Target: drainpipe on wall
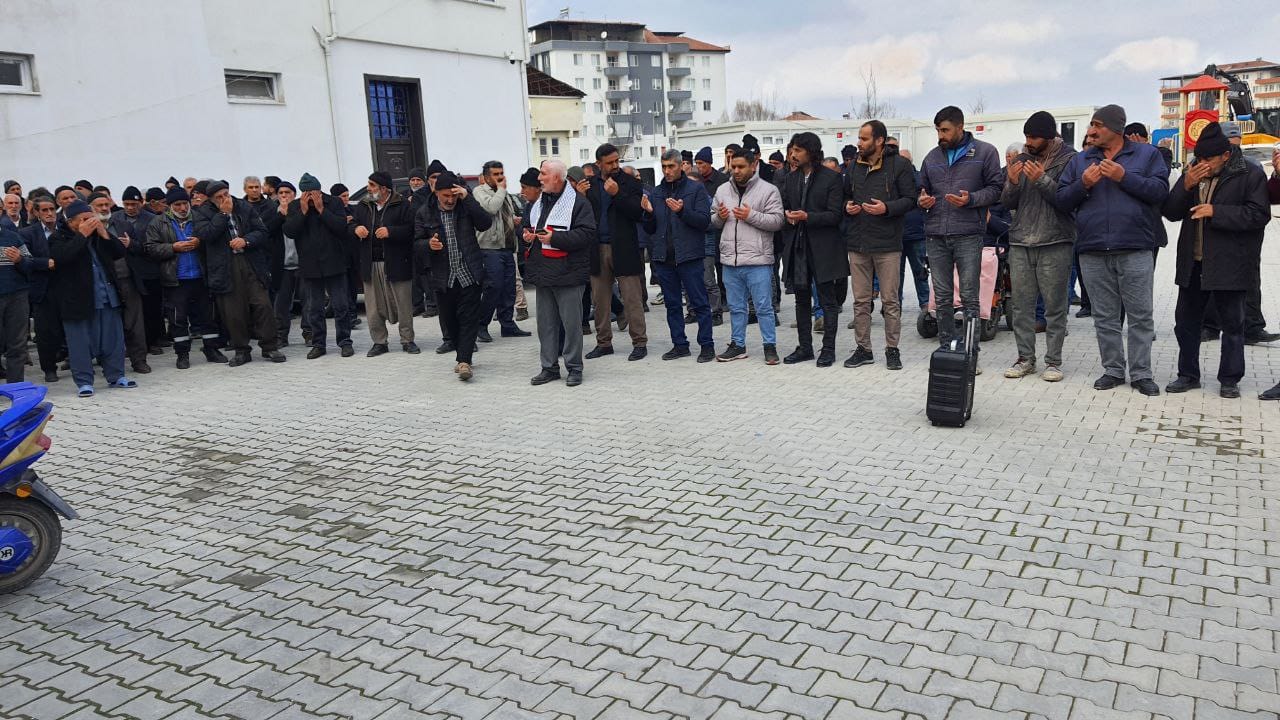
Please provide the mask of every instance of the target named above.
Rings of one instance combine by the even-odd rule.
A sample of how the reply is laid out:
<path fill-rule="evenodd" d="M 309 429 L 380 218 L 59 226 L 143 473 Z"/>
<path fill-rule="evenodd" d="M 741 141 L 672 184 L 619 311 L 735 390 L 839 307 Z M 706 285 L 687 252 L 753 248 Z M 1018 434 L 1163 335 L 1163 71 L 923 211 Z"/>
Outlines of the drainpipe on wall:
<path fill-rule="evenodd" d="M 325 0 L 325 4 L 328 18 L 328 35 L 322 34 L 318 28 L 312 27 L 323 52 L 327 93 L 331 126 L 331 131 L 338 182 L 342 180 L 343 174 L 337 115 L 334 95 L 331 53 L 331 44 L 337 38 L 336 27 L 336 14 L 331 0 Z"/>
<path fill-rule="evenodd" d="M 520 2 L 523 56 L 515 64 L 523 102 L 524 132 L 524 140 L 523 147 L 527 153 L 532 153 L 532 130 L 531 103 L 528 90 L 525 65 L 530 59 L 530 45 L 528 32 L 524 30 L 529 27 L 528 22 L 526 2 Z M 530 156 L 526 155 L 526 168 L 532 160 Z"/>

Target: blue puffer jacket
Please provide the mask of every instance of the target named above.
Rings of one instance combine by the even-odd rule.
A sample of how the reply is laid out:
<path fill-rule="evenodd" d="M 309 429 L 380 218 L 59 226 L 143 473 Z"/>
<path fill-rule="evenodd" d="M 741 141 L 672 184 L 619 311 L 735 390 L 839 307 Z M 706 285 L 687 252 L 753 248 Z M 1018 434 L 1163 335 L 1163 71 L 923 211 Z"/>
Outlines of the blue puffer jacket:
<path fill-rule="evenodd" d="M 654 212 L 642 215 L 642 227 L 649 235 L 649 248 L 651 261 L 660 263 L 667 262 L 668 237 L 674 246 L 676 264 L 706 257 L 706 234 L 710 224 L 710 200 L 705 186 L 682 175 L 675 183 L 661 182 L 649 195 Z M 668 198 L 685 202 L 683 208 L 679 213 L 672 213 L 665 203 Z"/>
<path fill-rule="evenodd" d="M 1081 253 L 1135 250 L 1154 250 L 1161 236 L 1156 226 L 1162 222 L 1154 209 L 1163 204 L 1169 192 L 1168 169 L 1157 149 L 1151 145 L 1126 141 L 1112 159 L 1124 167 L 1125 172 L 1119 183 L 1103 178 L 1089 190 L 1084 187 L 1082 175 L 1089 166 L 1099 164 L 1105 157 L 1100 149 L 1092 147 L 1076 155 L 1064 170 L 1060 178 L 1056 197 L 1058 207 L 1065 212 L 1075 212 L 1077 231 L 1076 250 Z"/>
<path fill-rule="evenodd" d="M 963 141 L 953 154 L 937 146 L 924 157 L 919 175 L 919 186 L 936 199 L 934 206 L 926 212 L 925 228 L 928 236 L 985 235 L 987 222 L 987 207 L 997 202 L 1003 188 L 999 150 L 990 144 L 973 138 L 972 133 L 966 132 Z M 962 191 L 970 192 L 969 201 L 964 207 L 956 208 L 946 201 L 944 195 L 958 194 Z"/>

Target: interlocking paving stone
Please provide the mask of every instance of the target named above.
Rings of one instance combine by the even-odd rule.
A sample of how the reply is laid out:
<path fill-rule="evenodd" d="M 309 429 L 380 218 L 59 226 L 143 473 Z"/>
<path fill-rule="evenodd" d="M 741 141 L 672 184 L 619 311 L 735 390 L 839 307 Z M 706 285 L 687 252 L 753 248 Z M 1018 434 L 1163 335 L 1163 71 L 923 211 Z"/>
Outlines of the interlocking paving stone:
<path fill-rule="evenodd" d="M 129 717 L 604 718 L 755 720 L 874 718 L 1089 720 L 1120 718 L 1278 718 L 1280 509 L 1280 407 L 1252 399 L 1280 376 L 1280 347 L 1249 346 L 1241 400 L 1221 400 L 1210 377 L 1205 391 L 1147 399 L 1125 387 L 1099 394 L 1089 387 L 1099 371 L 1091 321 L 1070 319 L 1062 384 L 1001 377 L 1015 350 L 1009 332 L 984 345 L 974 418 L 964 430 L 930 428 L 922 413 L 930 342 L 916 336 L 907 310 L 902 370 L 763 366 L 752 327 L 750 361 L 728 365 L 607 358 L 589 362 L 582 388 L 528 386 L 538 361 L 534 339 L 501 339 L 479 348 L 473 381 L 457 383 L 449 359 L 429 354 L 307 361 L 293 345 L 286 365 L 171 367 L 172 354 L 155 358 L 139 389 L 77 400 L 67 382 L 52 386 L 54 450 L 37 467 L 83 516 L 65 525 L 63 552 L 45 577 L 21 593 L 0 597 L 0 716 L 47 718 Z M 1157 269 L 1155 377 L 1163 385 L 1175 372 L 1171 251 Z M 1280 230 L 1273 226 L 1264 247 L 1264 310 L 1280 322 Z M 664 307 L 647 315 L 655 345 L 665 341 Z M 438 342 L 438 323 L 419 319 L 420 345 Z M 791 344 L 789 299 L 782 308 L 781 345 Z M 1203 367 L 1214 367 L 1218 343 L 1204 344 Z M 359 356 L 369 343 L 362 328 L 354 333 Z"/>

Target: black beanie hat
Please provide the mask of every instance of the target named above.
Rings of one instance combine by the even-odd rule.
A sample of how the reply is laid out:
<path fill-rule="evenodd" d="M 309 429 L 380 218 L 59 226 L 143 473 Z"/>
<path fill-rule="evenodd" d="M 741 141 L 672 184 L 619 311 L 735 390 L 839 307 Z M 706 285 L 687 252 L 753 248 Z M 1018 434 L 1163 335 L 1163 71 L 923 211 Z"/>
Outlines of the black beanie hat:
<path fill-rule="evenodd" d="M 427 171 L 428 176 L 445 172 L 448 170 L 443 163 L 437 159 L 430 162 Z"/>
<path fill-rule="evenodd" d="M 342 183 L 334 183 L 330 189 L 329 194 L 335 196 L 341 195 L 342 193 L 349 192 L 349 189 Z"/>
<path fill-rule="evenodd" d="M 181 184 L 175 177 L 171 176 L 165 181 L 165 186 L 171 185 L 169 184 L 176 186 L 180 186 Z"/>
<path fill-rule="evenodd" d="M 1194 153 L 1197 158 L 1203 159 L 1222 155 L 1230 151 L 1232 147 L 1218 122 L 1211 122 L 1203 128 L 1194 148 Z"/>
<path fill-rule="evenodd" d="M 435 189 L 437 192 L 443 190 L 464 186 L 462 182 L 456 175 L 444 169 L 436 180 Z"/>
<path fill-rule="evenodd" d="M 1114 104 L 1110 104 L 1097 109 L 1091 118 L 1100 121 L 1103 126 L 1117 134 L 1123 134 L 1124 128 L 1127 122 L 1126 114 L 1124 108 Z"/>
<path fill-rule="evenodd" d="M 127 186 L 122 196 L 122 201 L 127 201 L 131 200 L 142 201 L 143 197 L 141 191 L 135 186 Z"/>
<path fill-rule="evenodd" d="M 407 176 L 409 180 L 416 178 L 423 180 L 425 182 L 427 178 L 425 171 L 419 167 L 414 167 L 409 172 Z"/>
<path fill-rule="evenodd" d="M 207 189 L 210 183 L 206 180 L 200 180 L 192 187 L 192 193 L 198 193 L 204 195 L 208 195 Z"/>
<path fill-rule="evenodd" d="M 145 201 L 150 202 L 160 200 L 165 200 L 165 191 L 158 187 L 151 187 L 146 192 L 145 197 Z"/>
<path fill-rule="evenodd" d="M 204 192 L 211 198 L 219 192 L 223 190 L 229 190 L 229 186 L 227 183 L 220 181 L 213 181 L 206 186 Z"/>
<path fill-rule="evenodd" d="M 1047 139 L 1052 139 L 1056 137 L 1058 133 L 1056 120 L 1048 111 L 1038 111 L 1031 115 L 1024 124 L 1023 132 L 1024 136 Z"/>
<path fill-rule="evenodd" d="M 855 146 L 851 144 L 847 144 L 841 150 L 841 155 L 842 159 L 846 160 L 854 158 L 857 154 L 857 150 Z"/>
<path fill-rule="evenodd" d="M 367 179 L 381 186 L 389 189 L 394 187 L 394 182 L 390 174 L 385 171 L 374 171 Z"/>
<path fill-rule="evenodd" d="M 779 151 L 775 151 L 767 158 L 771 161 L 785 161 L 783 154 Z"/>
<path fill-rule="evenodd" d="M 539 172 L 536 168 L 530 167 L 520 176 L 519 181 L 521 185 L 529 187 L 540 187 Z"/>
<path fill-rule="evenodd" d="M 86 179 L 77 180 L 74 186 L 77 189 L 82 188 L 90 190 L 92 192 L 94 187 L 92 183 Z"/>
<path fill-rule="evenodd" d="M 682 150 L 681 155 L 682 161 L 692 163 L 694 159 L 693 151 L 689 150 Z"/>
<path fill-rule="evenodd" d="M 186 190 L 180 185 L 170 189 L 166 194 L 165 199 L 168 204 L 172 204 L 178 202 L 190 202 L 190 197 Z"/>

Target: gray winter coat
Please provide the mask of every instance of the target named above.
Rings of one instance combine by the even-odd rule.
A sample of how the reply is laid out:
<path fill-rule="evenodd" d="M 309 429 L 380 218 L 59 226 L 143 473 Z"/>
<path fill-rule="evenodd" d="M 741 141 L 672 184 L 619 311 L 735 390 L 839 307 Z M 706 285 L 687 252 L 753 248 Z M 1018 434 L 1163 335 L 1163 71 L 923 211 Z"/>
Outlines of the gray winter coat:
<path fill-rule="evenodd" d="M 750 179 L 744 189 L 731 180 L 720 185 L 711 204 L 711 223 L 714 228 L 722 230 L 719 241 L 719 255 L 722 266 L 738 266 L 774 265 L 774 233 L 783 227 L 785 219 L 781 195 L 777 187 L 763 179 L 757 174 Z M 746 205 L 751 209 L 747 219 L 740 221 L 731 214 L 726 220 L 719 217 L 716 209 L 723 205 L 731 209 Z"/>
<path fill-rule="evenodd" d="M 1059 178 L 1067 165 L 1076 154 L 1075 149 L 1064 146 L 1050 162 L 1043 175 L 1032 185 L 1024 173 L 1017 184 L 1006 181 L 1000 201 L 1008 210 L 1016 211 L 1008 234 L 1010 245 L 1032 247 L 1075 242 L 1076 236 L 1075 220 L 1071 213 L 1057 209 L 1056 198 Z M 1037 160 L 1032 156 L 1023 152 L 1015 161 L 1027 162 Z"/>

